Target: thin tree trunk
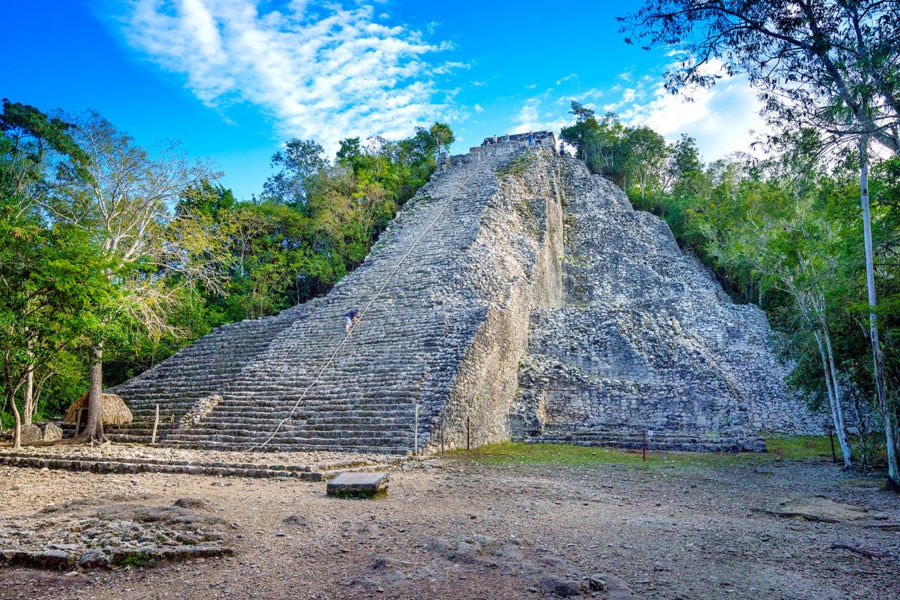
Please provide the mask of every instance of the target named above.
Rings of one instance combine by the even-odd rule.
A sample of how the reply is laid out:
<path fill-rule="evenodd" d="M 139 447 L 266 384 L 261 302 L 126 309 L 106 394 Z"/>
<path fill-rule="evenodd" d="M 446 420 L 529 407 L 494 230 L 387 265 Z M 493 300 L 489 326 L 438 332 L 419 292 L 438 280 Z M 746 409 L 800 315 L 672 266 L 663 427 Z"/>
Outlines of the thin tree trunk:
<path fill-rule="evenodd" d="M 33 366 L 30 366 L 26 375 L 26 379 L 23 394 L 24 398 L 22 419 L 25 424 L 30 424 L 33 420 L 35 410 L 34 393 L 34 375 Z"/>
<path fill-rule="evenodd" d="M 79 437 L 100 443 L 106 441 L 103 429 L 102 416 L 102 363 L 103 351 L 102 344 L 98 344 L 93 347 L 90 369 L 90 385 L 88 405 L 88 416 L 86 428 Z"/>
<path fill-rule="evenodd" d="M 873 357 L 875 386 L 880 410 L 884 421 L 884 426 L 888 464 L 888 475 L 891 487 L 900 487 L 900 472 L 896 454 L 894 424 L 893 414 L 887 396 L 883 371 L 883 356 L 880 346 L 876 307 L 877 303 L 874 278 L 874 257 L 869 203 L 868 182 L 868 136 L 863 135 L 860 140 L 860 190 L 864 235 L 867 292 L 870 311 L 870 339 Z"/>
<path fill-rule="evenodd" d="M 827 391 L 831 408 L 833 422 L 836 434 L 841 448 L 844 461 L 844 467 L 848 468 L 852 466 L 851 457 L 851 452 L 847 438 L 843 420 L 842 407 L 841 409 L 839 388 L 835 388 L 834 380 L 836 381 L 832 376 L 832 370 L 829 366 L 829 362 L 833 365 L 833 360 L 829 361 L 823 344 L 822 336 L 818 330 L 813 331 L 816 340 L 822 361 Z"/>
<path fill-rule="evenodd" d="M 843 412 L 843 407 L 841 403 L 840 384 L 837 378 L 837 371 L 835 363 L 833 349 L 828 328 L 823 315 L 822 319 L 823 325 L 822 329 L 828 361 L 830 374 L 832 379 L 832 386 L 835 391 L 836 404 L 838 409 L 837 413 L 841 430 L 846 431 L 845 422 Z"/>
<path fill-rule="evenodd" d="M 7 403 L 11 412 L 13 413 L 14 421 L 14 427 L 13 448 L 17 449 L 21 448 L 21 430 L 22 424 L 21 417 L 15 402 L 15 396 L 18 386 L 8 386 L 6 396 Z"/>

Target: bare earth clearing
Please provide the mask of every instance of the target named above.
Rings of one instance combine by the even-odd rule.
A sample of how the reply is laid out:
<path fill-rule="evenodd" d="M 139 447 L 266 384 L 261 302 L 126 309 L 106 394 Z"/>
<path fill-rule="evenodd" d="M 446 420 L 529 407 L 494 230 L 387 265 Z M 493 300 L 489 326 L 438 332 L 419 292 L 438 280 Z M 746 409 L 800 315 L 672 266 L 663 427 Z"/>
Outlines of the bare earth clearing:
<path fill-rule="evenodd" d="M 599 464 L 590 467 L 490 466 L 462 458 L 442 457 L 393 467 L 387 496 L 372 501 L 327 498 L 324 482 L 150 473 L 132 475 L 81 473 L 0 466 L 0 520 L 27 527 L 47 505 L 86 499 L 163 508 L 188 497 L 198 510 L 220 518 L 232 556 L 110 569 L 61 571 L 0 567 L 0 598 L 183 598 L 420 598 L 545 598 L 560 597 L 703 599 L 900 599 L 900 497 L 879 490 L 880 482 L 844 472 L 828 463 L 778 461 L 713 467 L 661 465 L 651 467 Z"/>

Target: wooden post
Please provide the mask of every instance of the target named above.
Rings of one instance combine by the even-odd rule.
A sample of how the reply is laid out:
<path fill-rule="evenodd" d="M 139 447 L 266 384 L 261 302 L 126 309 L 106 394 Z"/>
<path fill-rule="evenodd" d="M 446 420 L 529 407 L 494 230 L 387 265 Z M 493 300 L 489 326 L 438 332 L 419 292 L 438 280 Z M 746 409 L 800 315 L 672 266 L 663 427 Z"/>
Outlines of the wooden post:
<path fill-rule="evenodd" d="M 836 455 L 836 454 L 833 435 L 834 432 L 832 428 L 829 428 L 829 437 L 831 446 L 831 450 L 833 459 L 833 463 L 837 463 L 838 461 Z"/>
<path fill-rule="evenodd" d="M 414 421 L 415 425 L 414 436 L 414 455 L 418 456 L 418 424 L 419 410 L 419 406 L 417 403 L 415 406 L 415 417 Z"/>
<path fill-rule="evenodd" d="M 160 418 L 159 409 L 159 404 L 156 404 L 155 411 L 155 418 L 152 435 L 151 441 L 151 445 L 154 445 L 156 441 L 157 430 L 159 423 L 159 416 Z"/>
<path fill-rule="evenodd" d="M 647 441 L 647 431 L 646 427 L 643 431 L 643 435 L 642 454 L 643 461 L 646 461 Z"/>

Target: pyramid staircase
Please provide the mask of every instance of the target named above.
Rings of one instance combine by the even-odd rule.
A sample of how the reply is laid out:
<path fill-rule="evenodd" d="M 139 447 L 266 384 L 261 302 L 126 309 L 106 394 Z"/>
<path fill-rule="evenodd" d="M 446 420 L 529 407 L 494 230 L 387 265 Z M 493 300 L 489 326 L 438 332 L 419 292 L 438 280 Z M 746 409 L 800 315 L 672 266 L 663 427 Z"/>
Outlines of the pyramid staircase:
<path fill-rule="evenodd" d="M 479 331 L 483 332 L 488 314 L 510 310 L 508 292 L 517 282 L 480 254 L 487 211 L 496 211 L 499 183 L 494 171 L 525 153 L 539 154 L 518 140 L 455 157 L 404 207 L 362 266 L 342 280 L 329 294 L 271 317 L 224 325 L 147 372 L 113 389 L 131 408 L 136 422 L 111 433 L 113 440 L 124 442 L 150 442 L 158 404 L 161 415 L 155 442 L 164 445 L 215 450 L 412 452 L 443 435 L 450 396 L 459 392 L 459 377 Z M 220 398 L 213 410 L 192 424 L 182 420 L 202 401 L 214 395 Z M 347 336 L 342 315 L 351 308 L 359 309 L 362 320 Z M 513 374 L 519 355 L 511 354 Z M 488 282 L 474 287 L 471 280 Z"/>

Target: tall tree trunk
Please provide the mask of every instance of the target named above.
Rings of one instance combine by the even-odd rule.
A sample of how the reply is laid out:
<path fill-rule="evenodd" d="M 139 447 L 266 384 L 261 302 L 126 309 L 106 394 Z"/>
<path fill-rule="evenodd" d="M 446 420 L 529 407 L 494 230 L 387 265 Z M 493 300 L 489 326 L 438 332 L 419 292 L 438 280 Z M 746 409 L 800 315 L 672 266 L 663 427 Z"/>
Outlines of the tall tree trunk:
<path fill-rule="evenodd" d="M 870 312 L 870 339 L 873 355 L 875 384 L 879 407 L 884 423 L 888 464 L 889 486 L 896 489 L 900 486 L 900 474 L 896 455 L 894 415 L 887 396 L 883 371 L 883 355 L 880 346 L 876 308 L 877 304 L 874 277 L 874 257 L 869 203 L 868 180 L 868 136 L 863 135 L 860 140 L 860 190 L 864 235 L 867 289 Z"/>
<path fill-rule="evenodd" d="M 101 443 L 106 441 L 103 429 L 102 416 L 102 369 L 103 347 L 102 342 L 93 346 L 90 369 L 90 385 L 88 405 L 88 416 L 86 428 L 79 437 L 95 442 Z"/>
<path fill-rule="evenodd" d="M 26 377 L 23 395 L 23 408 L 22 419 L 25 424 L 30 424 L 33 420 L 35 410 L 34 391 L 34 377 L 33 364 L 27 372 Z"/>
<path fill-rule="evenodd" d="M 852 466 L 851 457 L 851 452 L 844 425 L 843 414 L 840 398 L 840 390 L 835 385 L 836 378 L 833 377 L 832 369 L 829 364 L 833 365 L 833 357 L 827 356 L 824 344 L 823 346 L 822 334 L 816 329 L 814 333 L 822 361 L 827 391 L 829 399 L 835 431 L 841 448 L 844 461 L 844 467 L 848 468 Z"/>

